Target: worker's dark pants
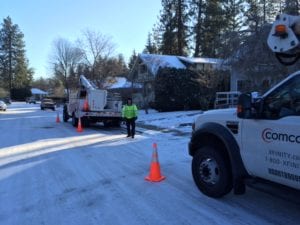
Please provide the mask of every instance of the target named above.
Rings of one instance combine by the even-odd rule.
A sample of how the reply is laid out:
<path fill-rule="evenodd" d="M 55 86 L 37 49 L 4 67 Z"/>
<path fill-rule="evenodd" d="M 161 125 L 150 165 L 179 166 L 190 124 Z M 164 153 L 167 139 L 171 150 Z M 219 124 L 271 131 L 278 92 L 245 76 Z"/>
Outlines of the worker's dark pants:
<path fill-rule="evenodd" d="M 132 138 L 135 134 L 135 119 L 133 118 L 129 119 L 126 119 L 127 133 L 128 136 L 132 136 Z"/>

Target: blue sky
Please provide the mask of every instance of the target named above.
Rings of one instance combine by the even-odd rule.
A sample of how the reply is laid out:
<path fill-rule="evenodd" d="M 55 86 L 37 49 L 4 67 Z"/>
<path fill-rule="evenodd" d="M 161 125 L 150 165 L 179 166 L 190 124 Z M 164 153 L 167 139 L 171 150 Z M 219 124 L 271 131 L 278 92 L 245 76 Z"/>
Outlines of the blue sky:
<path fill-rule="evenodd" d="M 52 74 L 49 70 L 49 56 L 51 53 L 53 40 L 60 37 L 73 41 L 80 37 L 83 30 L 87 28 L 99 32 L 112 38 L 112 42 L 116 44 L 116 48 L 115 55 L 122 53 L 127 61 L 131 55 L 134 48 L 138 52 L 143 51 L 147 39 L 147 35 L 152 29 L 157 20 L 161 6 L 161 0 L 79 0 L 2 0 L 0 10 L 0 19 L 2 24 L 4 18 L 8 16 L 12 18 L 13 23 L 17 24 L 25 36 L 26 50 L 26 55 L 29 60 L 30 64 L 35 70 L 35 78 L 42 77 L 48 77 Z"/>

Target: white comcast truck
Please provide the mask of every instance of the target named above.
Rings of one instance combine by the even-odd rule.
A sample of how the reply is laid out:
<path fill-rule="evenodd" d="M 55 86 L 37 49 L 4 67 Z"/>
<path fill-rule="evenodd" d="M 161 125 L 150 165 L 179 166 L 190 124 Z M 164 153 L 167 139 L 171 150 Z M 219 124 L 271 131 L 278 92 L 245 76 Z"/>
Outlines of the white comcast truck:
<path fill-rule="evenodd" d="M 195 182 L 200 191 L 209 196 L 217 198 L 226 195 L 233 189 L 235 194 L 243 194 L 245 190 L 245 179 L 249 177 L 257 177 L 294 188 L 300 190 L 300 70 L 282 81 L 258 99 L 253 99 L 251 94 L 243 94 L 239 97 L 237 109 L 212 110 L 203 113 L 196 120 L 193 126 L 193 133 L 189 145 L 189 154 L 193 157 L 192 164 L 192 173 Z M 297 28 L 300 17 L 281 14 L 275 21 L 268 39 L 268 44 L 283 64 L 293 64 L 300 55 L 298 38 L 300 34 L 300 29 Z M 290 59 L 287 63 L 285 58 Z"/>

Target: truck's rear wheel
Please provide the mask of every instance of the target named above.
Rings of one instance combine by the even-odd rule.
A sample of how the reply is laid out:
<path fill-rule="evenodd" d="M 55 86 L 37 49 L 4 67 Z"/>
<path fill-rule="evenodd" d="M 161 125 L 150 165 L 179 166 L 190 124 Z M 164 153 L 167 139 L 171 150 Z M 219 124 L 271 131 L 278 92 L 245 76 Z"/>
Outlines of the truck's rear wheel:
<path fill-rule="evenodd" d="M 67 110 L 67 106 L 64 106 L 63 111 L 63 121 L 66 122 L 69 120 L 69 115 Z"/>
<path fill-rule="evenodd" d="M 109 121 L 103 121 L 104 128 L 105 127 L 107 128 L 111 126 L 111 122 Z"/>
<path fill-rule="evenodd" d="M 108 121 L 103 121 L 104 127 L 120 127 L 121 123 L 121 121 L 119 120 L 110 120 Z"/>
<path fill-rule="evenodd" d="M 75 115 L 75 113 L 73 113 L 72 116 L 72 125 L 75 127 L 77 127 L 78 123 L 78 119 Z"/>
<path fill-rule="evenodd" d="M 83 127 L 89 127 L 90 126 L 90 122 L 88 118 L 86 117 L 82 117 L 81 120 Z"/>
<path fill-rule="evenodd" d="M 232 179 L 229 162 L 228 158 L 214 147 L 210 146 L 205 146 L 200 148 L 197 152 L 193 158 L 192 163 L 192 172 L 194 180 L 199 190 L 210 197 L 219 198 L 229 193 L 232 189 Z"/>
<path fill-rule="evenodd" d="M 116 120 L 112 121 L 112 126 L 115 127 L 120 127 L 121 125 L 121 121 L 119 120 Z"/>

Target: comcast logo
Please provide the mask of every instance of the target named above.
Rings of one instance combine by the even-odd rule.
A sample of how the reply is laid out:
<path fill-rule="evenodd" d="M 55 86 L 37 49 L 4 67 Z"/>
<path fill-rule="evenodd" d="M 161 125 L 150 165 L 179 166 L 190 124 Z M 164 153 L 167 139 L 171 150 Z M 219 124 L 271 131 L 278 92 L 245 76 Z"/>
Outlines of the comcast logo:
<path fill-rule="evenodd" d="M 264 142 L 269 143 L 270 143 L 273 141 L 286 142 L 300 144 L 300 135 L 289 134 L 285 133 L 274 132 L 271 128 L 267 128 L 262 131 L 262 135 L 261 135 Z"/>

